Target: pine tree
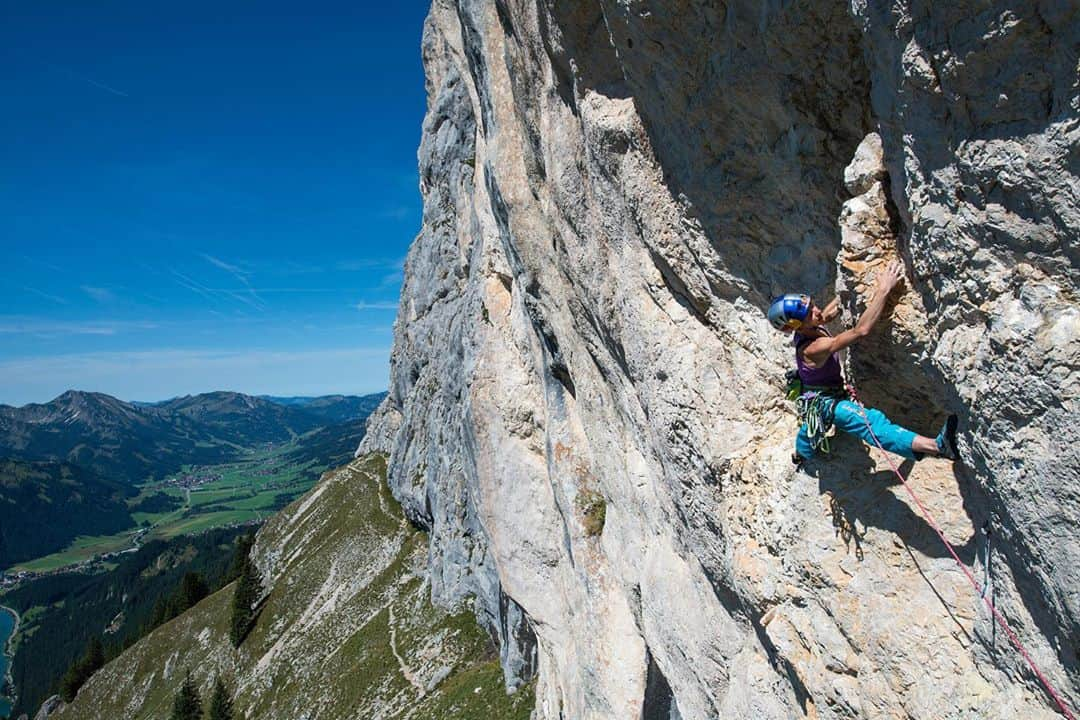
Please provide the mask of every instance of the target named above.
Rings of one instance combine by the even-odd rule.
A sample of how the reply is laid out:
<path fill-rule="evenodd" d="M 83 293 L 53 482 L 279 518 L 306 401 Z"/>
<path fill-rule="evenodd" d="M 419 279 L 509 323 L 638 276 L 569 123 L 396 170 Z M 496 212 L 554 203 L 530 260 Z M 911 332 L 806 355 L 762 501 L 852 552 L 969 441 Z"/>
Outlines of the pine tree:
<path fill-rule="evenodd" d="M 61 680 L 61 697 L 66 702 L 73 701 L 78 692 L 92 674 L 104 666 L 105 661 L 103 645 L 99 637 L 93 636 L 89 642 L 83 655 L 72 663 L 65 672 Z"/>
<path fill-rule="evenodd" d="M 168 619 L 168 607 L 166 598 L 160 596 L 155 603 L 151 617 L 150 626 L 144 634 L 148 634 L 149 631 L 165 623 Z"/>
<path fill-rule="evenodd" d="M 225 686 L 219 677 L 216 682 L 210 705 L 209 716 L 209 720 L 233 720 L 233 705 Z"/>
<path fill-rule="evenodd" d="M 169 720 L 202 720 L 203 714 L 198 689 L 188 672 L 183 684 L 175 696 L 172 714 Z"/>
<path fill-rule="evenodd" d="M 94 636 L 91 640 L 86 651 L 83 662 L 86 670 L 86 676 L 88 677 L 105 665 L 104 649 L 100 637 Z"/>
<path fill-rule="evenodd" d="M 181 613 L 195 605 L 209 594 L 209 589 L 202 575 L 194 572 L 188 572 L 184 576 L 181 582 L 177 604 Z"/>
<path fill-rule="evenodd" d="M 83 673 L 82 663 L 76 659 L 67 669 L 62 677 L 60 685 L 60 694 L 65 703 L 69 703 L 73 701 L 86 679 Z"/>
<path fill-rule="evenodd" d="M 225 579 L 225 583 L 231 582 L 239 578 L 243 571 L 245 564 L 248 562 L 251 549 L 254 543 L 254 535 L 248 534 L 239 538 L 237 541 L 232 563 L 229 571 Z"/>
<path fill-rule="evenodd" d="M 230 625 L 230 639 L 235 647 L 239 647 L 250 630 L 255 620 L 254 606 L 262 594 L 261 578 L 257 569 L 248 556 L 244 562 L 237 582 L 232 607 L 232 613 Z"/>

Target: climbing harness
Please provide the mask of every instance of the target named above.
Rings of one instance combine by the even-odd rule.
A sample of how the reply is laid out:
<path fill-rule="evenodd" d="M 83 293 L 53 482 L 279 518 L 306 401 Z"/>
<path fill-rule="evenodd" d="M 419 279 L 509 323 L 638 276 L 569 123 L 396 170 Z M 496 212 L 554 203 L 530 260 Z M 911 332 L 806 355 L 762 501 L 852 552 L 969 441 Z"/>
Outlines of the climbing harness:
<path fill-rule="evenodd" d="M 809 441 L 813 449 L 827 454 L 830 452 L 829 433 L 834 423 L 836 405 L 838 401 L 850 398 L 844 387 L 808 385 L 802 382 L 797 369 L 786 372 L 786 398 L 795 401 L 797 413 L 801 423 L 806 425 Z"/>
<path fill-rule="evenodd" d="M 854 386 L 849 381 L 847 388 L 853 402 L 858 409 L 876 446 L 882 451 L 893 472 L 900 480 L 909 495 L 916 504 L 924 518 L 940 538 L 946 548 L 969 582 L 991 612 L 992 616 L 1027 663 L 1067 720 L 1077 720 L 1062 698 L 1036 664 L 1007 621 L 994 603 L 992 597 L 987 597 L 985 589 L 974 576 L 970 569 L 963 563 L 952 545 L 946 538 L 932 514 L 926 508 L 877 437 Z"/>
<path fill-rule="evenodd" d="M 800 420 L 806 427 L 809 441 L 813 449 L 827 454 L 831 451 L 828 433 L 834 424 L 837 399 L 827 394 L 811 391 L 802 393 L 796 400 L 796 407 Z"/>

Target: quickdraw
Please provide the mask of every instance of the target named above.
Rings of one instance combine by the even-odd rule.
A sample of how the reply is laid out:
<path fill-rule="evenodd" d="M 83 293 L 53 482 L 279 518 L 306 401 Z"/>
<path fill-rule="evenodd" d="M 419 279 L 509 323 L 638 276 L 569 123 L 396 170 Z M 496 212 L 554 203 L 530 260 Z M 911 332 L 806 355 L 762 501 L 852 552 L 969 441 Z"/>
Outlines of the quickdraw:
<path fill-rule="evenodd" d="M 827 454 L 830 452 L 829 433 L 834 423 L 837 401 L 849 399 L 850 394 L 845 388 L 803 385 L 799 384 L 800 393 L 795 399 L 797 412 L 801 423 L 806 425 L 809 442 L 814 450 Z"/>
<path fill-rule="evenodd" d="M 830 452 L 829 431 L 832 427 L 835 419 L 836 398 L 817 392 L 805 392 L 796 399 L 796 407 L 800 420 L 806 427 L 809 441 L 814 450 L 827 454 Z"/>

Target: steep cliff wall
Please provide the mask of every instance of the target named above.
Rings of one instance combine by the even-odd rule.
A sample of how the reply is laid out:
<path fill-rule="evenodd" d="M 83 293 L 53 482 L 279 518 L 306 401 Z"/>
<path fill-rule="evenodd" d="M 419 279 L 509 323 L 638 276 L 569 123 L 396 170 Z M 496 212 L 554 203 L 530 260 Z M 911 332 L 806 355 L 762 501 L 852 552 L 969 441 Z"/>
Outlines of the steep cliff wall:
<path fill-rule="evenodd" d="M 1080 462 L 1073 423 L 1080 377 L 1077 240 L 1080 229 L 1079 12 L 1073 3 L 792 2 L 435 0 L 423 37 L 429 104 L 420 156 L 425 221 L 409 254 L 393 349 L 391 389 L 362 447 L 391 452 L 390 483 L 411 518 L 432 530 L 429 557 L 434 599 L 447 605 L 475 595 L 479 615 L 499 639 L 508 685 L 537 675 L 537 718 L 1053 717 L 1047 698 L 879 457 L 849 437 L 836 440 L 834 459 L 796 471 L 788 462 L 797 420 L 779 390 L 792 350 L 762 317 L 770 296 L 791 290 L 840 295 L 850 321 L 877 266 L 890 256 L 904 259 L 908 279 L 881 328 L 852 354 L 852 369 L 867 401 L 927 433 L 951 410 L 962 416 L 962 463 L 929 460 L 902 467 L 1056 686 L 1080 700 Z"/>

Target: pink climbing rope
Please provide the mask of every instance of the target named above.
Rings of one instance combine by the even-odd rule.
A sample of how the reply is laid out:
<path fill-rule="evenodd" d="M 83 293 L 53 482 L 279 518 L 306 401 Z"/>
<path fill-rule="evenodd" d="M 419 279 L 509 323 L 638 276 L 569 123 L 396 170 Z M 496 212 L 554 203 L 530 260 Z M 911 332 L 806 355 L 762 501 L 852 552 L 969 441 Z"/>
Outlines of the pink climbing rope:
<path fill-rule="evenodd" d="M 1009 623 L 995 606 L 994 601 L 989 599 L 983 591 L 983 587 L 962 561 L 951 543 L 945 538 L 945 534 L 915 492 L 886 449 L 881 446 L 881 441 L 874 432 L 874 428 L 867 417 L 854 385 L 849 383 L 848 389 L 866 424 L 866 429 L 874 439 L 874 443 L 884 455 L 892 470 L 904 485 L 904 488 L 918 507 L 920 512 L 937 534 L 966 577 L 978 596 L 982 597 L 998 625 L 1003 629 L 1016 650 L 1021 654 L 1042 685 L 1068 720 L 1077 720 L 1054 687 L 1031 658 L 1024 645 L 1016 635 Z"/>
<path fill-rule="evenodd" d="M 855 387 L 849 383 L 848 388 L 853 401 L 858 407 L 869 432 L 876 445 L 883 453 L 892 470 L 900 480 L 907 492 L 916 504 L 923 516 L 937 534 L 976 592 L 982 599 L 991 612 L 998 625 L 1003 629 L 1013 645 L 1020 653 L 1067 720 L 1076 720 L 1076 717 L 1070 710 L 1062 698 L 1036 664 L 1007 621 L 994 604 L 985 594 L 982 586 L 959 557 L 953 546 L 946 538 L 932 514 L 929 512 L 901 472 L 889 453 L 883 447 L 873 430 L 869 419 L 863 411 L 864 407 L 858 397 Z"/>

